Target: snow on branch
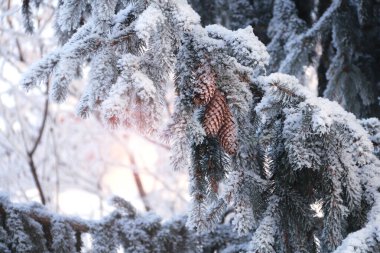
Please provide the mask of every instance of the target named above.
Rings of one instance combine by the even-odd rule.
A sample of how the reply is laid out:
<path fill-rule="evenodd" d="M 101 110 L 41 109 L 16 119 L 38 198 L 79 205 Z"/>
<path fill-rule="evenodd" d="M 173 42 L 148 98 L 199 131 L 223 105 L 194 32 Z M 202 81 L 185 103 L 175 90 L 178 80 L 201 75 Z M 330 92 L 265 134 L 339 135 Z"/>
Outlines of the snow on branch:
<path fill-rule="evenodd" d="M 221 250 L 228 246 L 239 245 L 248 239 L 247 237 L 239 238 L 231 231 L 228 225 L 218 225 L 216 232 L 205 234 L 199 234 L 185 227 L 185 217 L 175 218 L 169 221 L 162 222 L 160 218 L 152 213 L 148 213 L 144 215 L 137 214 L 132 206 L 123 199 L 117 197 L 112 200 L 117 209 L 112 213 L 99 221 L 85 220 L 75 217 L 62 216 L 48 211 L 42 206 L 35 204 L 16 204 L 9 201 L 3 194 L 0 199 L 0 249 L 4 252 L 80 252 L 85 249 L 82 240 L 82 234 L 89 234 L 92 238 L 92 252 L 116 252 L 117 248 L 122 247 L 127 252 L 194 252 L 193 245 L 198 244 L 200 252 L 206 252 L 217 249 Z"/>

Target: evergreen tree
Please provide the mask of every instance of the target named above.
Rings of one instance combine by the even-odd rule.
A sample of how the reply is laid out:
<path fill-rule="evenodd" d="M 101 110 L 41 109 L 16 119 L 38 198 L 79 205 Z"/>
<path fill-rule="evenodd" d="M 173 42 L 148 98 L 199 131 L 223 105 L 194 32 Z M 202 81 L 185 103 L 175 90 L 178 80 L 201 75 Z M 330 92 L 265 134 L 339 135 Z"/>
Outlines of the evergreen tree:
<path fill-rule="evenodd" d="M 231 29 L 243 28 L 250 24 L 254 29 L 255 33 L 267 46 L 271 57 L 267 71 L 272 73 L 279 72 L 295 75 L 303 85 L 311 88 L 319 95 L 336 101 L 346 109 L 359 117 L 380 116 L 380 107 L 378 99 L 380 95 L 380 77 L 377 70 L 380 63 L 380 55 L 377 49 L 380 45 L 380 3 L 376 1 L 350 0 L 326 0 L 314 1 L 310 0 L 230 1 L 213 0 L 209 1 L 199 1 L 191 0 L 190 2 L 202 17 L 203 24 L 219 23 Z M 223 7 L 218 7 L 217 3 L 223 3 Z M 208 6 L 204 6 L 201 2 L 207 2 Z M 218 11 L 209 12 L 210 8 Z"/>
<path fill-rule="evenodd" d="M 21 206 L 10 203 L 4 196 L 0 200 L 1 229 L 0 247 L 12 252 L 70 252 L 74 249 L 81 251 L 81 233 L 88 233 L 93 237 L 93 252 L 115 252 L 119 246 L 129 252 L 380 252 L 380 232 L 377 225 L 380 219 L 380 165 L 372 142 L 376 143 L 378 135 L 377 120 L 358 121 L 353 114 L 346 112 L 338 103 L 317 97 L 299 83 L 296 77 L 281 73 L 266 74 L 266 64 L 271 72 L 279 71 L 295 75 L 305 83 L 305 67 L 313 63 L 309 57 L 319 35 L 331 28 L 333 32 L 332 41 L 336 51 L 329 70 L 326 94 L 335 86 L 343 85 L 342 80 L 354 80 L 356 84 L 371 84 L 358 66 L 351 39 L 343 39 L 348 33 L 346 21 L 354 15 L 364 22 L 358 8 L 363 11 L 368 6 L 361 2 L 334 1 L 321 17 L 311 28 L 297 16 L 296 3 L 289 0 L 273 2 L 273 17 L 268 29 L 271 41 L 268 47 L 270 54 L 280 50 L 277 58 L 271 60 L 264 44 L 255 36 L 251 27 L 232 31 L 219 25 L 202 26 L 196 13 L 184 0 L 134 1 L 98 0 L 90 2 L 82 1 L 59 1 L 57 8 L 56 30 L 62 46 L 43 58 L 29 69 L 21 82 L 27 90 L 51 78 L 50 98 L 60 103 L 66 98 L 69 86 L 84 64 L 90 65 L 89 80 L 78 106 L 78 114 L 85 117 L 94 112 L 100 112 L 105 122 L 113 127 L 120 125 L 137 128 L 146 133 L 158 133 L 165 91 L 173 76 L 177 96 L 175 110 L 165 135 L 169 140 L 172 148 L 174 169 L 187 169 L 190 177 L 191 210 L 187 219 L 175 219 L 163 224 L 155 214 L 138 215 L 128 202 L 115 198 L 116 212 L 98 222 L 88 222 L 56 216 L 36 206 Z M 32 30 L 31 1 L 22 1 L 27 30 Z M 370 106 L 369 89 L 364 89 L 359 95 L 361 105 Z M 235 211 L 230 224 L 221 224 L 229 208 Z M 249 5 L 248 0 L 228 4 L 237 10 Z M 347 70 L 338 71 L 345 64 L 350 64 L 348 77 L 337 77 Z M 232 13 L 231 17 L 241 20 L 239 12 Z"/>

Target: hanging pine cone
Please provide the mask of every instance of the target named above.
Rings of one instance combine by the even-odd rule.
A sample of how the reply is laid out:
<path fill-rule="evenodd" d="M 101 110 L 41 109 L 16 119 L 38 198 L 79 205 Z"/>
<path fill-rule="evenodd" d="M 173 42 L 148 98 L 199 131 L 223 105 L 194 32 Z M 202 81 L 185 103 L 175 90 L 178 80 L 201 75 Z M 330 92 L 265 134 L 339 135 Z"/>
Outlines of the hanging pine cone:
<path fill-rule="evenodd" d="M 237 132 L 234 121 L 233 122 L 233 117 L 228 108 L 224 116 L 224 120 L 223 125 L 222 125 L 218 134 L 218 138 L 222 147 L 229 155 L 233 155 L 236 154 L 238 146 L 237 143 Z"/>
<path fill-rule="evenodd" d="M 208 104 L 213 96 L 216 89 L 216 75 L 209 64 L 202 64 L 197 70 L 195 74 L 196 81 L 194 91 L 194 100 L 193 100 L 195 105 L 204 105 Z"/>
<path fill-rule="evenodd" d="M 225 97 L 217 90 L 216 90 L 213 97 L 208 105 L 207 105 L 205 113 L 203 125 L 206 133 L 207 135 L 216 136 L 220 129 L 223 123 L 224 119 L 225 112 L 228 111 Z"/>

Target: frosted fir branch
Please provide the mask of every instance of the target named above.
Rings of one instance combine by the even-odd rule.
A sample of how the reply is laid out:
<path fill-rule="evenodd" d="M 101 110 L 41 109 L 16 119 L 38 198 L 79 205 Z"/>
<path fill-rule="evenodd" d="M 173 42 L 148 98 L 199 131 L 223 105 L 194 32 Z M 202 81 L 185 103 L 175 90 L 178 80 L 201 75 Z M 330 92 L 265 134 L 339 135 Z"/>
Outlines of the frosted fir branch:
<path fill-rule="evenodd" d="M 269 84 L 270 88 L 271 86 L 273 90 L 273 93 L 278 95 L 278 101 L 282 101 L 281 102 L 286 104 L 289 103 L 298 103 L 303 100 L 306 99 L 301 95 L 297 94 L 295 90 L 289 87 L 286 86 L 288 85 L 281 85 L 281 82 L 283 82 L 279 80 L 275 80 L 270 83 Z"/>
<path fill-rule="evenodd" d="M 235 215 L 232 221 L 233 226 L 234 224 L 234 229 L 237 233 L 238 234 L 242 236 L 244 235 L 248 235 L 254 228 L 255 227 L 257 222 L 253 213 L 253 210 L 252 205 L 249 200 L 246 196 L 242 196 L 236 195 L 236 199 L 234 202 L 233 206 L 235 211 Z"/>
<path fill-rule="evenodd" d="M 31 66 L 26 73 L 24 73 L 22 78 L 21 83 L 24 88 L 28 90 L 33 87 L 41 83 L 45 83 L 54 69 L 61 59 L 61 54 L 67 50 L 74 47 L 78 46 L 82 41 L 85 38 L 89 35 L 92 29 L 92 24 L 89 22 L 81 27 L 70 39 L 63 47 L 52 52 L 47 55 L 42 59 Z"/>
<path fill-rule="evenodd" d="M 375 197 L 376 201 L 368 215 L 368 222 L 364 227 L 357 231 L 350 234 L 345 238 L 341 244 L 334 252 L 335 253 L 362 252 L 366 252 L 370 253 L 372 252 L 376 252 L 380 250 L 379 240 L 380 236 L 380 231 L 377 226 L 380 222 L 380 194 L 377 192 L 374 197 Z"/>
<path fill-rule="evenodd" d="M 162 117 L 162 106 L 157 98 L 158 93 L 156 88 L 153 82 L 144 72 L 136 71 L 132 76 L 133 81 L 132 81 L 135 85 L 135 95 L 133 103 L 133 110 L 135 125 L 141 130 L 149 132 L 153 131 L 158 128 L 158 123 Z"/>
<path fill-rule="evenodd" d="M 115 12 L 116 4 L 117 4 L 117 0 L 95 0 L 91 2 L 92 10 L 93 8 L 93 14 L 95 18 L 101 21 L 111 21 L 112 18 Z"/>
<path fill-rule="evenodd" d="M 190 187 L 190 193 L 192 197 L 191 206 L 189 217 L 187 221 L 187 226 L 191 228 L 201 232 L 208 231 L 211 224 L 207 221 L 206 217 L 207 197 L 207 181 L 206 181 L 204 168 L 199 163 L 199 154 L 193 151 L 192 158 L 194 164 L 194 168 L 189 168 L 190 184 L 189 189 Z"/>
<path fill-rule="evenodd" d="M 72 36 L 62 47 L 62 49 L 63 51 L 74 44 L 90 35 L 93 29 L 94 23 L 94 21 L 91 17 L 87 22 L 76 31 Z"/>
<path fill-rule="evenodd" d="M 134 72 L 139 70 L 140 62 L 140 57 L 132 54 L 126 54 L 119 60 L 118 65 L 118 69 L 120 70 L 120 74 L 117 79 L 116 83 L 112 86 L 110 90 L 108 99 L 104 101 L 102 108 L 104 112 L 105 116 L 111 116 L 120 114 L 119 118 L 121 122 L 124 120 L 128 120 L 132 110 L 133 109 L 128 106 L 131 105 L 135 95 L 134 92 L 136 89 L 136 85 L 132 82 L 134 81 L 133 76 Z"/>
<path fill-rule="evenodd" d="M 75 46 L 70 47 L 63 51 L 60 56 L 60 60 L 58 63 L 56 68 L 53 73 L 51 89 L 49 93 L 52 100 L 58 102 L 63 102 L 67 95 L 69 85 L 76 75 L 78 69 L 81 65 L 85 57 L 91 53 L 99 49 L 103 42 L 101 38 L 95 35 L 96 36 L 91 36 L 81 41 Z"/>
<path fill-rule="evenodd" d="M 372 142 L 374 146 L 374 153 L 379 159 L 380 157 L 380 120 L 377 118 L 371 118 L 367 119 L 362 119 L 360 122 L 360 123 L 367 132 L 369 135 L 369 137 Z"/>
<path fill-rule="evenodd" d="M 118 249 L 118 243 L 119 245 L 117 228 L 115 224 L 121 217 L 116 213 L 114 213 L 109 216 L 105 218 L 101 221 L 94 224 L 90 232 L 92 236 L 92 252 L 97 253 L 116 253 Z"/>
<path fill-rule="evenodd" d="M 173 83 L 172 77 L 176 60 L 175 51 L 178 46 L 178 36 L 169 25 L 165 17 L 165 22 L 162 22 L 157 25 L 155 33 L 151 35 L 148 42 L 142 44 L 146 47 L 145 52 L 142 56 L 142 66 L 143 70 L 153 82 L 155 88 L 156 86 L 158 102 L 164 106 L 167 102 L 165 98 L 165 94 L 167 90 L 168 84 Z"/>
<path fill-rule="evenodd" d="M 275 253 L 276 251 L 276 240 L 278 236 L 279 230 L 278 218 L 279 198 L 273 194 L 269 200 L 268 206 L 264 214 L 259 226 L 254 233 L 254 234 L 250 243 L 249 250 L 248 252 L 252 252 Z"/>
<path fill-rule="evenodd" d="M 145 73 L 141 71 L 141 58 L 131 54 L 127 54 L 121 59 L 119 63 L 121 70 L 120 76 L 118 78 L 116 84 L 111 86 L 106 98 L 102 104 L 102 110 L 106 121 L 116 126 L 122 123 L 134 127 L 144 133 L 149 134 L 153 133 L 158 129 L 158 125 L 162 117 L 163 109 L 162 111 L 163 105 L 158 97 L 160 93 L 157 90 L 152 80 Z"/>
<path fill-rule="evenodd" d="M 350 212 L 357 212 L 361 204 L 361 197 L 363 193 L 363 191 L 360 184 L 360 180 L 358 180 L 357 176 L 357 172 L 352 167 L 354 167 L 354 166 L 346 168 L 344 179 L 346 182 L 344 185 L 344 190 L 345 196 L 347 203 L 348 208 Z M 347 157 L 342 159 L 343 161 L 347 161 Z"/>
<path fill-rule="evenodd" d="M 208 224 L 210 224 L 208 228 L 210 232 L 211 231 L 214 231 L 217 224 L 222 222 L 227 210 L 227 203 L 223 200 L 225 199 L 220 199 L 216 201 L 215 201 L 213 205 L 210 206 L 206 212 L 206 219 Z"/>
<path fill-rule="evenodd" d="M 301 47 L 299 48 L 304 48 L 305 45 L 310 44 L 310 42 L 316 38 L 319 34 L 324 32 L 328 29 L 331 28 L 332 22 L 333 24 L 332 20 L 334 16 L 340 7 L 342 3 L 342 0 L 334 0 L 329 7 L 318 20 L 317 22 L 313 24 L 313 26 L 303 33 L 296 39 L 297 41 L 294 46 Z M 286 61 L 289 62 L 290 60 Z"/>
<path fill-rule="evenodd" d="M 199 243 L 204 253 L 214 250 L 221 250 L 232 245 L 240 245 L 248 241 L 249 237 L 238 237 L 231 229 L 229 225 L 218 224 L 213 232 L 207 233 L 194 232 L 186 227 L 186 217 L 180 217 L 164 222 L 157 216 L 151 213 L 143 215 L 125 216 L 117 211 L 99 221 L 86 221 L 79 218 L 73 218 L 56 214 L 38 206 L 11 203 L 6 197 L 0 195 L 0 217 L 2 221 L 12 222 L 12 230 L 18 232 L 17 239 L 10 237 L 17 252 L 36 252 L 46 252 L 48 245 L 55 252 L 72 252 L 81 248 L 81 234 L 89 234 L 94 240 L 94 244 L 91 250 L 95 252 L 111 252 L 111 248 L 120 247 L 127 252 L 166 252 L 170 253 L 181 252 L 194 252 L 194 245 Z M 34 228 L 32 231 L 26 231 L 22 222 L 25 217 Z M 126 202 L 118 198 L 114 200 L 124 207 Z M 33 233 L 33 238 L 30 242 L 26 233 Z M 47 237 L 47 241 L 43 240 L 45 233 L 50 233 L 51 237 Z M 3 230 L 4 225 L 0 225 L 0 235 Z M 10 217 L 11 213 L 18 213 L 18 215 Z M 127 204 L 127 209 L 131 208 L 130 204 Z M 6 226 L 5 233 L 9 232 Z M 37 242 L 36 238 L 42 239 Z M 0 244 L 0 249 L 4 245 Z"/>
<path fill-rule="evenodd" d="M 205 132 L 201 124 L 198 120 L 196 115 L 194 115 L 194 108 L 189 108 L 186 106 L 180 104 L 177 99 L 177 103 L 176 110 L 172 117 L 172 121 L 164 132 L 164 138 L 169 141 L 170 145 L 171 155 L 170 159 L 174 170 L 184 170 L 191 171 L 194 164 L 192 158 L 192 149 L 188 148 L 194 144 L 198 144 L 202 143 L 205 136 Z"/>
<path fill-rule="evenodd" d="M 347 216 L 348 210 L 344 205 L 341 196 L 342 191 L 341 186 L 338 182 L 340 179 L 340 173 L 332 166 L 327 168 L 327 173 L 331 173 L 331 182 L 328 182 L 329 187 L 330 191 L 330 196 L 327 197 L 323 205 L 323 208 L 325 212 L 324 221 L 325 225 L 322 234 L 322 249 L 325 251 L 330 252 L 336 249 L 336 247 L 340 245 L 344 237 L 341 228 L 344 221 Z"/>
<path fill-rule="evenodd" d="M 53 251 L 59 253 L 70 252 L 74 252 L 75 250 L 75 243 L 76 245 L 75 237 L 75 233 L 72 227 L 66 223 L 65 224 L 65 220 L 60 217 L 54 217 L 51 221 L 51 232 L 52 238 L 51 247 Z"/>
<path fill-rule="evenodd" d="M 239 124 L 240 118 L 244 118 L 249 112 L 251 108 L 253 101 L 253 97 L 249 89 L 250 80 L 241 79 L 241 75 L 247 75 L 252 73 L 251 71 L 245 72 L 244 68 L 240 68 L 240 64 L 237 64 L 237 60 L 232 58 L 225 57 L 228 63 L 223 62 L 220 64 L 226 64 L 226 67 L 218 68 L 217 66 L 219 79 L 221 80 L 217 83 L 221 90 L 226 94 L 226 98 L 228 105 L 237 121 L 236 123 Z M 238 71 L 243 71 L 240 73 L 235 73 Z"/>
<path fill-rule="evenodd" d="M 136 55 L 142 55 L 146 50 L 146 44 L 136 36 L 135 32 L 131 31 L 126 33 L 120 34 L 110 40 L 110 45 L 118 51 L 116 52 L 125 53 L 130 53 Z"/>
<path fill-rule="evenodd" d="M 136 54 L 135 52 L 142 53 L 145 46 L 145 41 L 143 41 L 138 37 L 134 28 L 137 22 L 136 20 L 145 10 L 146 6 L 140 2 L 131 1 L 126 7 L 115 14 L 112 20 L 111 25 L 111 32 L 110 36 L 111 41 L 111 45 L 115 46 L 119 49 L 122 48 L 122 45 L 125 45 L 130 53 Z M 133 48 L 137 46 L 138 44 L 140 52 Z M 124 50 L 119 50 L 122 52 Z M 154 20 L 151 21 L 154 22 Z"/>
<path fill-rule="evenodd" d="M 76 114 L 80 116 L 81 118 L 85 119 L 89 117 L 91 111 L 90 104 L 91 88 L 88 84 L 85 88 L 85 89 L 82 94 L 76 107 Z"/>
<path fill-rule="evenodd" d="M 136 33 L 137 37 L 147 43 L 149 42 L 151 36 L 157 32 L 157 28 L 165 21 L 165 17 L 161 11 L 160 9 L 156 8 L 152 5 L 149 5 L 139 16 L 135 21 L 134 30 Z"/>
<path fill-rule="evenodd" d="M 22 3 L 22 7 L 23 23 L 25 30 L 29 33 L 33 33 L 34 29 L 34 27 L 32 19 L 32 13 L 30 4 L 30 0 L 23 0 Z"/>
<path fill-rule="evenodd" d="M 295 95 L 303 99 L 282 105 L 279 109 L 283 111 L 278 115 L 285 117 L 283 129 L 280 138 L 284 139 L 284 147 L 287 152 L 288 166 L 293 170 L 301 170 L 307 168 L 320 170 L 324 173 L 323 178 L 330 180 L 320 184 L 333 187 L 325 189 L 322 194 L 325 198 L 325 223 L 318 226 L 325 229 L 325 234 L 324 249 L 330 251 L 339 245 L 346 235 L 344 229 L 341 230 L 341 224 L 362 222 L 353 217 L 360 217 L 365 211 L 360 203 L 364 201 L 370 205 L 374 201 L 372 187 L 379 187 L 372 178 L 379 178 L 374 167 L 376 163 L 371 153 L 372 149 L 364 131 L 359 125 L 354 116 L 346 112 L 335 103 L 319 98 L 312 97 L 306 89 L 297 86 L 297 81 L 283 75 L 278 77 L 282 82 L 282 87 L 274 87 L 283 93 L 291 96 Z M 274 94 L 271 87 L 272 80 L 277 75 L 270 75 L 269 77 L 259 78 L 258 82 L 266 92 L 264 97 L 256 107 L 256 111 L 260 117 L 269 119 L 279 114 L 270 115 L 267 109 L 277 103 L 277 99 L 273 99 Z M 324 165 L 331 166 L 329 170 L 323 170 Z M 263 132 L 266 127 L 274 127 L 270 125 L 264 125 Z M 285 105 L 290 109 L 283 110 Z M 363 193 L 362 188 L 368 189 Z M 274 188 L 275 193 L 280 189 Z M 355 179 L 360 178 L 360 183 Z M 346 217 L 351 214 L 351 219 Z M 275 145 L 273 149 L 279 149 Z M 290 196 L 295 194 L 284 194 Z"/>
<path fill-rule="evenodd" d="M 239 235 L 245 235 L 255 227 L 256 222 L 256 218 L 253 213 L 253 209 L 251 199 L 248 195 L 249 190 L 250 186 L 246 183 L 252 182 L 251 171 L 245 171 L 243 166 L 235 165 L 236 167 L 233 171 L 229 173 L 225 182 L 226 186 L 222 195 L 225 201 L 234 208 L 235 212 L 233 223 L 235 231 L 237 231 Z"/>
<path fill-rule="evenodd" d="M 306 30 L 306 26 L 305 21 L 298 17 L 297 11 L 297 7 L 294 1 L 288 0 L 275 0 L 273 4 L 273 16 L 269 23 L 268 28 L 268 35 L 272 38 L 270 43 L 268 45 L 267 49 L 270 54 L 269 71 L 272 72 L 278 71 L 279 67 L 286 57 L 288 52 L 286 51 L 289 49 L 288 44 L 297 37 L 298 34 L 300 34 Z M 292 72 L 287 74 L 293 74 Z"/>
<path fill-rule="evenodd" d="M 304 169 L 319 169 L 323 165 L 325 157 L 319 153 L 321 151 L 318 149 L 314 150 L 310 150 L 309 142 L 314 142 L 320 141 L 310 129 L 310 124 L 304 123 L 305 117 L 302 112 L 303 108 L 301 109 L 287 115 L 287 119 L 284 121 L 285 125 L 283 131 L 283 136 L 286 138 L 284 142 L 285 148 L 287 152 L 287 156 L 289 160 L 292 165 L 292 169 L 296 171 Z M 302 122 L 301 124 L 298 122 Z"/>
<path fill-rule="evenodd" d="M 98 50 L 97 54 L 93 57 L 90 65 L 91 69 L 89 76 L 89 82 L 87 85 L 92 87 L 87 89 L 91 90 L 89 100 L 89 108 L 93 109 L 100 105 L 108 96 L 110 90 L 112 86 L 116 81 L 118 73 L 117 64 L 117 56 L 113 51 L 111 47 L 106 46 Z"/>
<path fill-rule="evenodd" d="M 307 30 L 304 36 L 304 40 L 314 37 L 323 32 L 331 26 L 332 22 L 331 22 L 333 17 L 342 4 L 342 0 L 333 0 L 333 1 L 329 7 L 318 20 L 311 28 Z"/>
<path fill-rule="evenodd" d="M 126 5 L 115 14 L 112 21 L 112 26 L 118 26 L 122 26 L 122 24 L 126 24 L 128 26 L 136 19 L 135 12 L 138 8 L 138 3 L 135 1 L 127 1 Z M 119 30 L 118 27 L 116 27 L 113 29 Z"/>
<path fill-rule="evenodd" d="M 24 230 L 22 221 L 22 217 L 19 211 L 9 207 L 3 211 L 1 212 L 3 213 L 7 212 L 7 217 L 6 224 L 9 230 L 10 237 L 13 239 L 10 241 L 11 245 L 11 249 L 14 251 L 23 252 L 29 252 L 34 249 L 33 248 L 32 242 L 30 237 Z"/>
<path fill-rule="evenodd" d="M 49 76 L 53 70 L 60 59 L 60 51 L 56 51 L 51 53 L 46 56 L 41 60 L 38 62 L 33 64 L 29 69 L 23 76 L 21 83 L 24 88 L 28 90 L 35 86 L 39 85 L 41 83 L 45 83 L 49 77 Z"/>
<path fill-rule="evenodd" d="M 164 1 L 162 8 L 164 14 L 169 21 L 171 26 L 175 29 L 183 32 L 187 32 L 193 30 L 195 25 L 196 26 L 200 24 L 200 17 L 191 7 L 185 0 L 179 0 L 175 1 Z"/>
<path fill-rule="evenodd" d="M 335 0 L 313 26 L 307 30 L 303 25 L 299 32 L 295 28 L 292 34 L 290 32 L 288 37 L 283 38 L 286 44 L 283 58 L 280 63 L 278 61 L 278 71 L 280 72 L 294 75 L 304 83 L 306 67 L 309 66 L 315 66 L 317 57 L 315 54 L 315 47 L 319 35 L 332 27 L 332 20 L 341 4 L 341 0 Z M 276 37 L 277 40 L 273 39 L 271 43 L 268 47 L 268 51 L 273 51 L 272 48 L 277 49 L 279 45 L 275 45 L 282 37 Z M 295 19 L 299 19 L 294 12 L 293 14 Z M 278 28 L 274 28 L 274 31 L 278 31 Z M 284 29 L 289 29 L 287 25 Z M 295 13 L 295 6 L 293 6 L 294 10 Z M 278 57 L 278 54 L 273 57 Z M 276 59 L 273 60 L 276 64 Z M 292 29 L 292 26 L 288 26 Z"/>
<path fill-rule="evenodd" d="M 192 165 L 191 158 L 191 151 L 188 149 L 189 141 L 186 136 L 177 135 L 175 138 L 166 137 L 165 139 L 169 139 L 171 154 L 170 161 L 171 159 L 171 164 L 176 171 L 183 170 L 188 170 L 190 169 Z M 182 128 L 184 124 L 182 123 L 177 123 L 176 125 L 169 128 L 169 129 L 173 130 L 180 131 L 180 128 Z M 169 132 L 171 130 L 169 130 L 165 132 Z"/>
<path fill-rule="evenodd" d="M 206 219 L 206 204 L 204 200 L 200 200 L 200 198 L 205 199 L 205 196 L 201 196 L 199 193 L 198 196 L 195 196 L 192 202 L 189 216 L 187 220 L 186 226 L 196 231 L 203 232 L 209 231 L 212 226 L 210 222 L 212 221 Z"/>
<path fill-rule="evenodd" d="M 295 77 L 284 74 L 279 73 L 275 73 L 265 77 L 262 76 L 256 79 L 257 84 L 267 93 L 275 97 L 275 100 L 284 105 L 291 107 L 292 104 L 297 104 L 303 101 L 312 95 L 305 89 L 299 87 L 299 82 Z M 258 111 L 269 103 L 274 100 L 269 96 L 265 96 L 265 97 L 258 106 L 255 107 L 255 110 Z"/>
<path fill-rule="evenodd" d="M 328 82 L 327 86 L 324 92 L 325 97 L 336 101 L 342 105 L 346 109 L 358 115 L 362 114 L 361 113 L 356 105 L 360 104 L 362 108 L 367 108 L 376 102 L 375 93 L 375 89 L 372 87 L 367 75 L 362 71 L 365 71 L 354 64 L 356 56 L 361 53 L 357 52 L 354 54 L 351 49 L 355 47 L 353 43 L 355 37 L 350 29 L 342 27 L 342 23 L 346 24 L 347 18 L 351 18 L 349 13 L 343 12 L 337 19 L 333 27 L 333 44 L 337 51 L 331 62 L 326 74 Z M 351 39 L 342 39 L 335 34 L 342 34 Z M 355 21 L 351 21 L 349 25 L 353 25 Z M 347 87 L 351 87 L 348 90 Z"/>
<path fill-rule="evenodd" d="M 65 32 L 70 32 L 74 31 L 79 28 L 81 21 L 81 19 L 87 3 L 83 0 L 69 0 L 67 1 L 62 1 L 62 4 L 57 6 L 56 15 L 56 24 L 60 31 Z"/>
<path fill-rule="evenodd" d="M 252 27 L 248 27 L 244 29 L 240 29 L 236 31 L 231 31 L 221 26 L 217 25 L 206 26 L 206 30 L 211 38 L 218 39 L 222 39 L 226 44 L 228 54 L 236 58 L 238 62 L 244 66 L 248 66 L 252 69 L 253 68 L 260 70 L 262 70 L 269 60 L 269 54 L 266 52 L 264 44 L 262 44 L 254 34 Z"/>
<path fill-rule="evenodd" d="M 369 246 L 368 252 L 375 252 L 379 250 L 379 242 L 380 232 L 377 225 L 380 220 L 380 186 L 379 184 L 380 172 L 378 169 L 380 166 L 380 160 L 372 158 L 372 161 L 366 165 L 362 168 L 361 177 L 361 184 L 364 189 L 364 194 L 363 199 L 369 203 L 370 203 L 370 209 L 366 215 L 365 223 L 359 230 L 348 235 L 342 242 L 342 246 L 337 248 L 337 252 L 349 252 L 350 249 L 355 248 L 361 244 L 365 250 L 366 249 L 365 245 Z"/>
<path fill-rule="evenodd" d="M 119 211 L 124 212 L 130 217 L 132 218 L 136 216 L 136 211 L 135 207 L 133 207 L 131 203 L 120 197 L 116 196 L 115 196 L 111 199 L 110 203 L 117 208 L 118 208 Z"/>
<path fill-rule="evenodd" d="M 4 216 L 6 216 L 7 212 L 6 206 L 13 206 L 17 211 L 22 213 L 24 215 L 33 219 L 41 224 L 48 225 L 54 217 L 52 214 L 44 210 L 35 210 L 30 206 L 31 205 L 27 206 L 14 207 L 14 204 L 10 203 L 10 202 L 6 204 L 2 202 L 1 204 L 0 202 L 0 213 Z M 84 233 L 89 231 L 89 224 L 84 221 L 80 219 L 76 218 L 65 217 L 63 221 L 65 223 L 69 225 L 73 230 L 78 231 Z"/>
<path fill-rule="evenodd" d="M 191 212 L 188 223 L 191 227 L 195 227 L 199 231 L 212 231 L 221 219 L 227 207 L 226 201 L 222 198 L 218 198 L 219 185 L 224 178 L 231 163 L 230 159 L 221 149 L 218 142 L 212 138 L 205 138 L 204 142 L 199 144 L 194 144 L 193 157 L 194 169 L 190 170 L 191 183 L 190 187 L 190 191 L 193 198 L 192 203 L 193 206 Z"/>
<path fill-rule="evenodd" d="M 288 41 L 285 47 L 287 53 L 285 59 L 284 58 L 279 66 L 278 71 L 284 73 L 291 74 L 295 76 L 304 82 L 307 69 L 311 66 L 316 66 L 317 58 L 315 51 L 316 50 L 317 38 L 311 38 L 305 41 L 302 37 L 302 34 Z"/>

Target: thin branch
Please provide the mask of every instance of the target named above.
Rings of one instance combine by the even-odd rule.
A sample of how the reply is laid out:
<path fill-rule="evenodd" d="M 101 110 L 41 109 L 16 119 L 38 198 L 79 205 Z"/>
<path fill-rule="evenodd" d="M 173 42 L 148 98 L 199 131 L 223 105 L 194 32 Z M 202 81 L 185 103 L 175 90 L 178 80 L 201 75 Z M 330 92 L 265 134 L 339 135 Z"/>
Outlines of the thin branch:
<path fill-rule="evenodd" d="M 19 61 L 24 62 L 25 62 L 25 58 L 23 54 L 23 52 L 21 46 L 21 45 L 18 38 L 16 38 L 15 41 L 16 41 L 16 45 L 19 55 Z M 13 22 L 12 24 L 11 16 L 7 16 L 7 20 L 8 24 L 11 29 L 12 31 L 13 29 Z M 8 0 L 8 11 L 10 10 L 11 4 L 11 0 Z"/>
<path fill-rule="evenodd" d="M 28 153 L 29 156 L 33 156 L 33 155 L 37 149 L 37 148 L 40 143 L 42 136 L 43 135 L 46 124 L 46 122 L 48 114 L 49 104 L 47 92 L 46 93 L 46 97 L 44 107 L 43 117 L 42 121 L 37 138 L 32 148 Z M 45 90 L 48 90 L 48 86 L 49 86 L 47 83 L 47 89 Z"/>
<path fill-rule="evenodd" d="M 48 92 L 49 83 L 47 83 L 46 94 L 45 92 L 46 96 L 44 107 L 43 117 L 42 121 L 37 138 L 31 150 L 27 152 L 28 158 L 29 167 L 33 177 L 34 182 L 38 190 L 40 197 L 41 202 L 44 206 L 46 203 L 46 199 L 37 173 L 37 169 L 34 162 L 33 157 L 33 156 L 37 149 L 40 143 L 46 124 L 47 117 L 48 115 L 49 105 L 48 96 L 47 92 Z"/>
<path fill-rule="evenodd" d="M 46 203 L 46 201 L 43 190 L 41 186 L 37 172 L 37 170 L 32 157 L 29 156 L 29 167 L 31 171 L 33 178 L 35 184 L 38 190 L 40 197 L 41 202 L 44 206 Z"/>
<path fill-rule="evenodd" d="M 310 29 L 305 32 L 305 37 L 309 37 L 307 38 L 313 37 L 324 30 L 325 28 L 330 26 L 332 24 L 331 19 L 335 14 L 338 9 L 341 5 L 342 1 L 340 0 L 334 0 L 329 7 L 319 19 Z"/>
<path fill-rule="evenodd" d="M 151 209 L 148 202 L 146 197 L 146 193 L 144 187 L 142 183 L 141 178 L 137 170 L 134 168 L 132 171 L 135 183 L 140 197 L 144 205 L 144 207 L 146 211 L 150 211 Z M 129 152 L 128 151 L 128 155 L 132 166 L 135 167 L 136 167 L 136 163 L 133 155 Z"/>

